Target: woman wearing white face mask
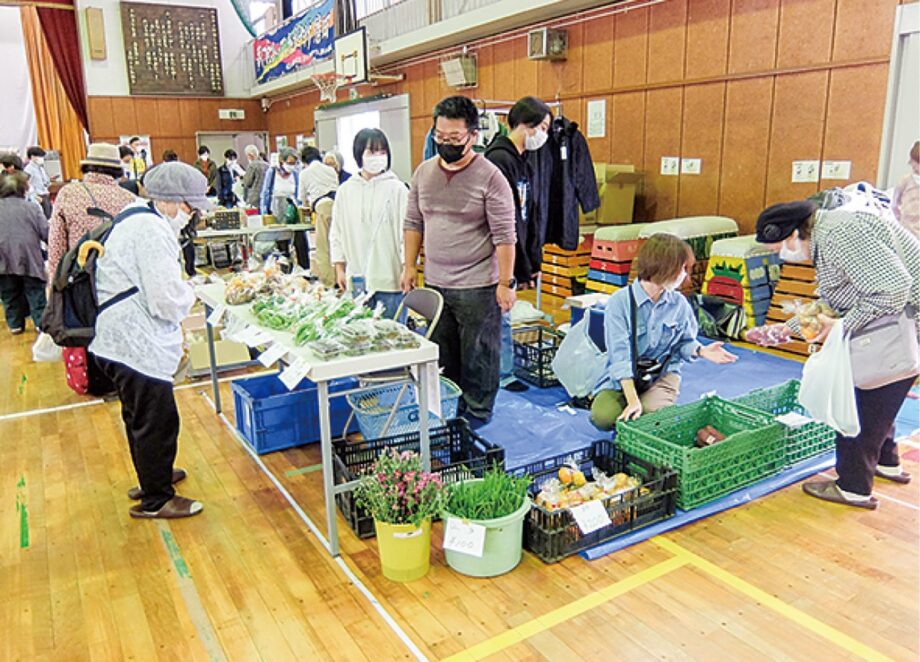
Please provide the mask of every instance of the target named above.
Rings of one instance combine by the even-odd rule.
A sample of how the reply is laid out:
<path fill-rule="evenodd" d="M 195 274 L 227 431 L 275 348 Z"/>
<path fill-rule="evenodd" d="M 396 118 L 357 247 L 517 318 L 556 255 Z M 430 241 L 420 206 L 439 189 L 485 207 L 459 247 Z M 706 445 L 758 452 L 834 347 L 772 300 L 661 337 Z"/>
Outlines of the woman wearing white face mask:
<path fill-rule="evenodd" d="M 273 168 L 269 168 L 266 173 L 260 198 L 260 213 L 273 215 L 278 223 L 283 223 L 290 204 L 298 199 L 299 185 L 296 170 L 298 155 L 294 148 L 286 147 L 279 152 L 279 165 Z M 263 233 L 265 240 L 256 242 L 254 247 L 256 252 L 264 256 L 273 250 L 275 243 L 272 239 L 273 233 Z M 305 236 L 301 241 L 297 241 L 297 235 L 305 233 L 295 233 L 295 244 L 299 244 L 297 257 L 299 265 L 305 268 L 309 267 L 309 256 L 300 253 L 308 253 Z"/>
<path fill-rule="evenodd" d="M 762 212 L 757 221 L 757 240 L 788 261 L 813 261 L 821 299 L 839 314 L 839 319 L 820 315 L 821 330 L 811 342 L 823 342 L 836 324 L 842 324 L 844 333 L 858 333 L 880 318 L 906 313 L 913 318 L 917 333 L 920 338 L 920 242 L 904 226 L 866 208 L 854 210 L 845 206 L 830 210 L 819 210 L 811 200 L 773 205 Z M 909 483 L 910 475 L 901 469 L 897 445 L 894 441 L 894 420 L 916 377 L 908 376 L 876 388 L 856 388 L 856 404 L 861 431 L 856 437 L 848 438 L 838 434 L 836 449 L 837 480 L 822 480 L 803 484 L 803 490 L 811 496 L 837 503 L 875 510 L 879 502 L 872 496 L 873 478 L 879 477 L 899 483 Z M 775 329 L 774 337 L 782 337 L 783 328 L 800 331 L 800 324 L 793 318 L 782 328 Z M 857 369 L 854 357 L 854 377 Z"/>
<path fill-rule="evenodd" d="M 903 178 L 894 191 L 891 208 L 899 222 L 911 231 L 920 240 L 920 141 L 916 141 L 910 151 L 909 167 L 911 171 Z"/>
<path fill-rule="evenodd" d="M 341 288 L 353 292 L 363 286 L 372 295 L 367 304 L 373 307 L 379 302 L 384 304 L 387 317 L 393 317 L 402 297 L 400 282 L 403 260 L 403 222 L 406 214 L 408 191 L 406 187 L 390 169 L 391 163 L 390 148 L 386 135 L 378 129 L 364 129 L 356 135 L 353 145 L 354 159 L 362 170 L 339 186 L 334 203 L 330 233 L 331 258 L 336 270 L 336 283 Z"/>
<path fill-rule="evenodd" d="M 607 348 L 607 371 L 596 389 L 591 411 L 592 422 L 602 430 L 612 430 L 618 420 L 630 420 L 674 404 L 680 392 L 680 369 L 683 363 L 700 357 L 718 365 L 735 362 L 737 357 L 725 350 L 720 341 L 705 346 L 697 341 L 698 324 L 687 299 L 677 291 L 692 269 L 694 258 L 690 245 L 673 235 L 656 233 L 646 241 L 637 257 L 638 278 L 629 286 L 619 290 L 608 299 L 605 315 L 605 337 Z"/>

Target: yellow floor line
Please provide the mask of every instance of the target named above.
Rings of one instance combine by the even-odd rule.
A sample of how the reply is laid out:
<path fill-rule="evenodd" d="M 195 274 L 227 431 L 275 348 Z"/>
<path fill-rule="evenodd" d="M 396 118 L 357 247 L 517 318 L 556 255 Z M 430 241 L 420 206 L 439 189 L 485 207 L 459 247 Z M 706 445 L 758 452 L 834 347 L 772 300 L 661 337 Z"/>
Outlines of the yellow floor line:
<path fill-rule="evenodd" d="M 849 652 L 871 661 L 887 661 L 891 659 L 879 652 L 751 584 L 666 538 L 656 537 L 651 539 L 657 545 L 700 570 L 805 628 L 826 639 L 837 646 Z"/>
<path fill-rule="evenodd" d="M 466 650 L 453 656 L 446 658 L 445 662 L 479 660 L 492 655 L 576 617 L 634 589 L 653 581 L 691 562 L 688 558 L 683 556 L 672 558 L 652 566 L 629 577 L 568 604 L 473 646 Z"/>

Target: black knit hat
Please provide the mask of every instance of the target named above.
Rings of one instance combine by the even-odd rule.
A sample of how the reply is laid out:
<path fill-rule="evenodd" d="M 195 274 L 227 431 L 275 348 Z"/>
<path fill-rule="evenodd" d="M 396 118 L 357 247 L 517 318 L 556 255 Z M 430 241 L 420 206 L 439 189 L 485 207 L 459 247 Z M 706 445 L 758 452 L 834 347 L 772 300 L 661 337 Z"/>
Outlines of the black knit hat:
<path fill-rule="evenodd" d="M 798 229 L 811 217 L 818 208 L 816 204 L 809 200 L 775 204 L 764 210 L 758 217 L 756 227 L 756 241 L 760 243 L 776 243 L 782 241 L 791 236 L 794 231 Z"/>

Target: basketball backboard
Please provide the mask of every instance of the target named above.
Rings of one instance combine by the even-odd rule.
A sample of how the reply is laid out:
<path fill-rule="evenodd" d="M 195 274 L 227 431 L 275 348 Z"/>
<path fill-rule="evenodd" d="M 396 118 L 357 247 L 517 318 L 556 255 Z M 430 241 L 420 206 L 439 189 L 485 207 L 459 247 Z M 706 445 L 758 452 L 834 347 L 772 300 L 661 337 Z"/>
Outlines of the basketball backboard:
<path fill-rule="evenodd" d="M 352 32 L 337 38 L 334 45 L 335 67 L 336 74 L 340 77 L 350 79 L 348 84 L 356 84 L 368 82 L 367 40 L 365 28 L 361 27 Z"/>

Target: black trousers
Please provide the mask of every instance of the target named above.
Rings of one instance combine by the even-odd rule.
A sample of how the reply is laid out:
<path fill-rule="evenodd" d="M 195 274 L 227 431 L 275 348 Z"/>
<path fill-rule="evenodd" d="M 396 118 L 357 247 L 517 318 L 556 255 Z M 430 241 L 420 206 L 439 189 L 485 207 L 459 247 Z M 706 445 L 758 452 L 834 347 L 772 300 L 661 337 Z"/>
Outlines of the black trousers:
<path fill-rule="evenodd" d="M 310 267 L 309 246 L 306 232 L 302 231 L 296 231 L 294 234 L 293 242 L 296 253 L 296 259 L 299 266 L 304 269 L 309 271 Z"/>
<path fill-rule="evenodd" d="M 27 276 L 11 275 L 0 275 L 0 298 L 3 304 L 6 320 L 11 330 L 24 328 L 26 317 L 31 316 L 36 329 L 40 327 L 41 321 L 46 305 L 45 282 L 37 278 Z"/>
<path fill-rule="evenodd" d="M 141 503 L 143 511 L 157 511 L 174 496 L 175 491 L 172 485 L 172 471 L 177 452 L 177 442 L 180 426 L 179 413 L 175 402 L 172 383 L 152 378 L 121 364 L 96 357 L 98 364 L 115 385 L 122 405 L 122 416 L 131 455 L 139 483 L 145 495 Z"/>
<path fill-rule="evenodd" d="M 836 470 L 839 476 L 837 483 L 840 489 L 860 495 L 871 495 L 875 470 L 879 464 L 886 466 L 897 466 L 900 462 L 897 446 L 894 440 L 894 421 L 914 381 L 912 377 L 877 389 L 868 390 L 856 389 L 856 402 L 861 431 L 856 437 L 844 437 L 838 433 L 836 444 Z"/>
<path fill-rule="evenodd" d="M 501 335 L 501 312 L 496 299 L 496 286 L 468 289 L 456 289 L 432 288 L 443 294 L 444 307 L 440 320 L 431 339 L 439 345 L 441 367 L 445 376 L 455 382 L 463 392 L 459 411 L 485 422 L 490 420 L 499 386 Z"/>

